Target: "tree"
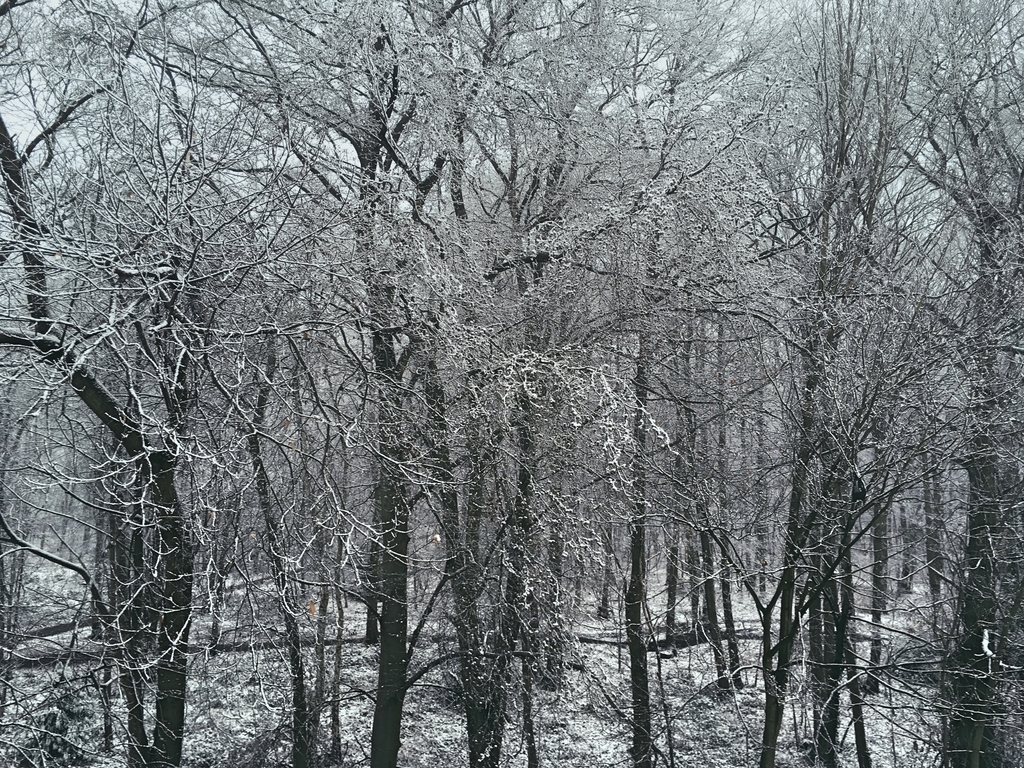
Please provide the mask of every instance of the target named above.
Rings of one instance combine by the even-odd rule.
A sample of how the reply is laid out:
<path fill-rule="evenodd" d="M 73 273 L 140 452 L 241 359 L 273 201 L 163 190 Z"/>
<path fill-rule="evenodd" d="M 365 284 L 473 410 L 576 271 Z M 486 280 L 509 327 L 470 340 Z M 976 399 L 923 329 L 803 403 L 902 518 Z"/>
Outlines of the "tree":
<path fill-rule="evenodd" d="M 792 437 L 783 562 L 775 591 L 764 601 L 748 586 L 763 622 L 762 668 L 767 684 L 761 768 L 774 765 L 794 650 L 804 616 L 808 615 L 816 679 L 815 692 L 816 756 L 827 765 L 837 764 L 838 700 L 848 644 L 849 623 L 853 617 L 848 572 L 852 544 L 879 524 L 901 483 L 902 467 L 918 449 L 912 444 L 890 448 L 894 427 L 912 416 L 899 402 L 936 363 L 894 348 L 885 334 L 898 327 L 904 341 L 924 332 L 915 316 L 914 297 L 883 284 L 897 274 L 914 275 L 915 265 L 904 256 L 907 232 L 896 141 L 900 131 L 899 104 L 909 79 L 897 27 L 882 19 L 895 10 L 883 3 L 822 3 L 811 9 L 807 27 L 797 20 L 801 32 L 799 60 L 810 66 L 795 73 L 792 98 L 802 100 L 805 124 L 793 125 L 798 153 L 778 181 L 780 216 L 766 229 L 776 252 L 795 255 L 793 332 L 785 341 L 794 351 L 791 401 L 781 403 Z M 861 467 L 865 448 L 885 444 L 887 449 L 873 448 L 871 466 Z M 778 613 L 777 635 L 769 624 Z M 874 540 L 885 541 L 881 529 Z"/>
<path fill-rule="evenodd" d="M 9 527 L 7 539 L 82 576 L 121 671 L 121 687 L 127 701 L 129 764 L 177 766 L 181 760 L 194 576 L 195 535 L 194 500 L 187 489 L 201 488 L 203 471 L 190 469 L 191 458 L 203 455 L 195 410 L 204 392 L 204 357 L 232 335 L 220 336 L 223 299 L 212 294 L 212 276 L 243 297 L 262 225 L 274 232 L 260 244 L 271 253 L 294 233 L 282 225 L 272 159 L 262 170 L 271 181 L 250 185 L 239 172 L 261 148 L 256 133 L 232 104 L 205 102 L 200 80 L 175 54 L 188 55 L 197 33 L 180 14 L 153 15 L 148 7 L 87 9 L 64 6 L 47 22 L 28 8 L 5 5 L 2 9 L 20 44 L 4 53 L 13 75 L 0 110 L 0 164 L 4 187 L 4 264 L 10 279 L 0 327 L 0 344 L 29 360 L 47 389 L 66 388 L 93 417 L 87 436 L 108 459 L 103 469 L 112 496 L 101 504 L 111 514 L 114 539 L 113 577 L 126 579 L 105 600 L 90 569 L 30 545 Z M 151 653 L 156 668 L 151 740 L 145 729 L 145 688 L 141 670 Z M 100 42 L 73 33 L 75 27 L 96 29 Z M 146 573 L 152 585 L 137 580 Z"/>
<path fill-rule="evenodd" d="M 1018 270 L 1020 196 L 1021 136 L 1017 127 L 1022 83 L 1017 67 L 1021 36 L 1021 10 L 1011 4 L 953 6 L 936 3 L 930 10 L 928 28 L 940 45 L 934 56 L 922 66 L 920 90 L 908 94 L 905 106 L 914 120 L 916 139 L 905 151 L 912 166 L 951 207 L 954 218 L 965 226 L 970 237 L 954 239 L 963 262 L 958 278 L 965 287 L 965 301 L 951 309 L 945 320 L 955 329 L 957 363 L 963 372 L 965 406 L 960 423 L 966 439 L 955 459 L 967 473 L 966 535 L 957 601 L 957 621 L 948 656 L 948 717 L 943 756 L 948 765 L 976 766 L 1001 764 L 996 698 L 1000 683 L 998 656 L 1018 605 L 1003 595 L 1013 593 L 1020 581 L 1013 568 L 1000 569 L 999 562 L 1015 563 L 1020 559 L 1008 514 L 1018 478 L 1019 439 L 1010 425 L 1019 405 L 1016 352 L 1021 327 L 1013 281 L 1005 278 Z"/>

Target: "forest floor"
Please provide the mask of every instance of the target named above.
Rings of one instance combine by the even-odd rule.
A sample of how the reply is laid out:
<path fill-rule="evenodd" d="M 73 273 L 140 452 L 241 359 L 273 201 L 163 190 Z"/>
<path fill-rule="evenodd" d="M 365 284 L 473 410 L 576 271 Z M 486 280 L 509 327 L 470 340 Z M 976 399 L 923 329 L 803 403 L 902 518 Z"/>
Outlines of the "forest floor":
<path fill-rule="evenodd" d="M 288 711 L 287 668 L 282 651 L 265 647 L 272 634 L 265 632 L 235 638 L 244 649 L 217 652 L 197 651 L 191 661 L 185 768 L 268 768 L 286 765 Z M 734 693 L 717 690 L 710 648 L 706 644 L 649 655 L 659 766 L 745 767 L 756 765 L 761 734 L 763 686 L 754 665 L 760 648 L 756 640 L 741 641 L 745 688 Z M 628 764 L 630 694 L 627 653 L 615 622 L 581 617 L 576 626 L 577 637 L 587 639 L 570 645 L 564 685 L 557 691 L 535 690 L 535 728 L 541 765 L 589 768 L 622 768 Z M 85 661 L 23 665 L 14 676 L 0 739 L 0 750 L 13 757 L 12 746 L 30 744 L 34 732 L 11 723 L 42 723 L 58 697 L 65 698 L 61 708 L 72 712 L 67 737 L 82 746 L 81 764 L 105 768 L 124 765 L 124 754 L 102 751 L 102 724 L 96 664 Z M 926 678 L 900 689 L 898 683 L 869 698 L 865 716 L 874 768 L 929 768 L 936 763 L 932 741 L 938 724 L 922 703 L 935 696 L 934 687 Z M 464 714 L 451 692 L 444 665 L 425 676 L 407 695 L 399 765 L 406 768 L 466 765 Z M 345 611 L 346 641 L 336 646 L 341 666 L 339 693 L 343 767 L 367 764 L 377 650 L 357 641 L 365 620 L 357 603 Z M 808 764 L 806 748 L 812 733 L 810 699 L 802 664 L 797 665 L 777 766 L 789 768 Z M 74 643 L 81 655 L 99 655 L 85 628 L 24 642 L 17 651 L 22 658 L 52 654 Z M 527 765 L 520 702 L 513 697 L 505 735 L 502 764 L 514 768 Z M 413 668 L 451 650 L 447 631 L 429 626 L 413 660 Z M 842 729 L 842 766 L 856 766 L 848 704 L 844 700 Z M 910 649 L 916 632 L 910 612 L 902 614 Z M 192 638 L 200 642 L 209 626 L 200 615 Z M 753 636 L 755 624 L 750 616 L 740 622 L 746 636 Z M 330 732 L 327 712 L 321 720 L 321 735 Z M 327 653 L 328 670 L 334 663 L 333 647 Z M 55 606 L 53 617 L 65 613 Z"/>

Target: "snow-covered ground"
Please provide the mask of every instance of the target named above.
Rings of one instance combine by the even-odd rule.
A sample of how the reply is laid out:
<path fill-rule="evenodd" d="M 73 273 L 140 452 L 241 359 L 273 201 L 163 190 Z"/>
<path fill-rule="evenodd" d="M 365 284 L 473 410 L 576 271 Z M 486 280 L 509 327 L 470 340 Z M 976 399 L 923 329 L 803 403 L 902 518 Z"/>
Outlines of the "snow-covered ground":
<path fill-rule="evenodd" d="M 186 768 L 260 768 L 287 764 L 289 706 L 287 666 L 282 652 L 266 645 L 274 626 L 257 632 L 226 632 L 224 640 L 256 647 L 213 653 L 200 648 L 209 631 L 209 616 L 198 615 L 193 633 L 195 651 L 190 662 L 188 724 L 184 761 Z M 660 765 L 738 768 L 756 764 L 761 735 L 763 688 L 756 666 L 759 643 L 749 639 L 741 641 L 745 688 L 733 694 L 716 690 L 712 659 L 707 644 L 681 649 L 674 655 L 650 653 L 652 706 Z M 628 764 L 630 694 L 627 655 L 617 623 L 580 614 L 574 630 L 577 637 L 605 642 L 575 642 L 570 648 L 565 686 L 557 691 L 535 690 L 534 714 L 541 765 L 619 768 Z M 67 726 L 67 737 L 82 747 L 81 762 L 105 768 L 124 765 L 124 754 L 104 751 L 99 686 L 103 674 L 98 662 L 86 660 L 72 663 L 20 664 L 14 673 L 3 713 L 2 746 L 10 765 L 16 765 L 16 746 L 31 746 L 34 731 L 16 724 L 41 724 L 56 704 L 81 715 Z M 933 683 L 923 676 L 905 689 L 888 689 L 868 698 L 866 719 L 873 764 L 879 768 L 922 768 L 935 765 L 934 741 L 938 732 Z M 407 696 L 400 763 L 405 768 L 430 768 L 466 765 L 464 713 L 447 688 L 443 665 L 423 677 Z M 360 604 L 350 603 L 345 612 L 346 641 L 337 646 L 341 667 L 339 696 L 343 767 L 367 762 L 376 670 L 376 649 L 358 642 L 365 620 Z M 811 700 L 801 662 L 796 667 L 777 765 L 781 768 L 808 764 L 801 746 L 812 738 Z M 19 658 L 52 654 L 74 644 L 80 653 L 98 656 L 101 649 L 86 627 L 20 643 Z M 509 768 L 527 766 L 519 698 L 511 696 L 502 759 Z M 912 611 L 915 595 L 902 597 L 905 609 L 887 618 L 905 633 L 889 653 L 913 652 L 916 637 L 927 630 L 924 611 Z M 428 626 L 414 658 L 413 669 L 450 650 L 450 632 L 440 623 Z M 844 698 L 842 730 L 843 766 L 856 765 L 848 703 Z M 72 599 L 33 619 L 34 626 L 67 621 Z M 755 628 L 752 611 L 739 599 L 736 612 L 749 637 Z M 123 711 L 115 685 L 114 728 L 123 729 Z M 323 712 L 320 745 L 329 744 L 329 714 Z M 315 661 L 311 647 L 307 652 L 308 683 L 312 689 Z M 334 662 L 334 648 L 327 651 L 328 670 Z"/>

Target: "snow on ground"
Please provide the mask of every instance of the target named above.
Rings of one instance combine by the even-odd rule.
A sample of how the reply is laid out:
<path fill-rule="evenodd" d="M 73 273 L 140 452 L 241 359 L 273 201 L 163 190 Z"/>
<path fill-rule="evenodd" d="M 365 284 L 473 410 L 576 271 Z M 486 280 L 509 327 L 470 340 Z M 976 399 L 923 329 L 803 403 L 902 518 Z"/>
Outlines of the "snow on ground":
<path fill-rule="evenodd" d="M 248 642 L 257 649 L 210 652 L 200 647 L 209 632 L 209 618 L 199 615 L 193 633 L 185 768 L 264 768 L 288 763 L 288 667 L 280 650 L 260 648 L 278 630 L 273 626 L 249 636 L 227 632 L 224 639 Z M 763 692 L 755 665 L 760 645 L 747 639 L 741 643 L 746 688 L 734 694 L 718 691 L 708 645 L 680 649 L 675 655 L 650 653 L 651 693 L 660 765 L 703 765 L 726 768 L 755 765 L 761 736 Z M 534 710 L 541 765 L 589 768 L 620 768 L 628 764 L 630 690 L 627 653 L 616 622 L 581 616 L 575 629 L 579 636 L 605 642 L 578 642 L 571 647 L 565 687 L 555 692 L 536 689 Z M 31 742 L 31 730 L 11 726 L 12 722 L 39 722 L 59 698 L 76 699 L 87 715 L 69 728 L 68 737 L 82 744 L 84 763 L 102 768 L 124 765 L 123 754 L 102 753 L 102 721 L 98 700 L 99 665 L 87 662 L 18 668 L 13 678 L 0 739 L 0 764 L 13 756 L 12 746 Z M 936 696 L 933 682 L 923 675 L 910 685 L 869 697 L 866 721 L 875 768 L 931 768 L 936 754 L 927 744 L 937 736 L 938 720 L 929 709 Z M 407 697 L 400 763 L 404 768 L 447 768 L 466 764 L 464 715 L 446 687 L 442 665 L 423 678 Z M 343 767 L 362 765 L 368 756 L 373 691 L 376 679 L 376 649 L 357 642 L 365 620 L 359 605 L 346 608 L 346 641 L 337 647 L 342 669 L 339 688 Z M 805 671 L 797 665 L 778 760 L 779 768 L 807 765 L 806 756 L 799 746 L 811 738 L 811 711 Z M 913 610 L 914 596 L 908 596 L 906 610 L 885 619 L 905 633 L 889 653 L 906 657 L 920 652 L 919 637 L 928 632 L 926 612 Z M 97 654 L 100 649 L 85 626 L 20 644 L 19 657 L 53 653 L 74 643 L 79 650 Z M 511 697 L 502 761 L 509 768 L 526 767 L 526 746 L 522 735 L 520 701 Z M 414 668 L 451 649 L 448 629 L 440 623 L 428 626 L 414 658 Z M 856 765 L 848 706 L 844 699 L 842 732 L 844 766 Z M 33 617 L 34 626 L 68 619 L 69 605 L 57 605 L 45 616 Z M 328 744 L 329 714 L 323 713 L 321 745 Z M 124 727 L 120 702 L 115 700 L 115 728 Z M 312 689 L 314 661 L 311 650 L 307 657 L 308 683 Z M 755 628 L 752 617 L 739 608 L 747 630 Z M 333 649 L 328 651 L 328 667 L 333 663 Z"/>

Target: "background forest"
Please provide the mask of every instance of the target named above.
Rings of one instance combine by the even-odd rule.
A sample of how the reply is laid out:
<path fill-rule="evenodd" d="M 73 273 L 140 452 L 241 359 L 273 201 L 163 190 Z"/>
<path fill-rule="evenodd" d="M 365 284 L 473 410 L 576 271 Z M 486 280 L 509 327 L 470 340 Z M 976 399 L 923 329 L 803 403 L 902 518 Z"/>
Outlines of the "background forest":
<path fill-rule="evenodd" d="M 695 0 L 0 0 L 0 762 L 13 766 L 323 766 L 852 766 L 1006 768 L 1024 765 L 1024 487 L 1024 8 L 1014 0 L 812 0 L 796 3 Z"/>

